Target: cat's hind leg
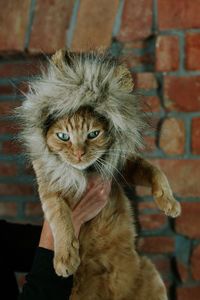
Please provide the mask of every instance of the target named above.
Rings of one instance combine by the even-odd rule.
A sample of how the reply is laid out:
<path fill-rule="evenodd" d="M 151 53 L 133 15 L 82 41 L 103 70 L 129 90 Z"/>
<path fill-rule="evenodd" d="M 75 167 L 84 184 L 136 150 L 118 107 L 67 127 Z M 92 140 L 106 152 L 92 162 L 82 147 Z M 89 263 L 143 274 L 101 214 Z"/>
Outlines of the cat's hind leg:
<path fill-rule="evenodd" d="M 139 274 L 138 279 L 135 284 L 135 293 L 134 300 L 166 300 L 168 299 L 167 294 L 166 288 L 162 279 L 155 267 L 150 260 L 146 257 L 141 257 L 140 269 L 140 273 Z"/>

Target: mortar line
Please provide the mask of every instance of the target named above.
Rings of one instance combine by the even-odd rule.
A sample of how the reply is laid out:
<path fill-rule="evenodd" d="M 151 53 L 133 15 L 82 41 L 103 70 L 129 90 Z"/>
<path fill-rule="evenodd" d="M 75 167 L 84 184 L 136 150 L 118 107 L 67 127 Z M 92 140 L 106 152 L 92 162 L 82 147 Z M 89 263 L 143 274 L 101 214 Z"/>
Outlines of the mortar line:
<path fill-rule="evenodd" d="M 179 35 L 180 47 L 180 64 L 179 69 L 180 73 L 184 73 L 186 72 L 185 69 L 185 33 L 183 33 Z"/>
<path fill-rule="evenodd" d="M 74 5 L 71 18 L 69 28 L 67 35 L 67 45 L 66 45 L 68 49 L 70 49 L 72 40 L 73 33 L 76 21 L 78 10 L 80 4 L 80 0 L 76 0 Z"/>
<path fill-rule="evenodd" d="M 158 21 L 157 6 L 157 0 L 154 0 L 153 3 L 153 22 L 152 26 L 153 24 L 152 28 L 155 35 L 156 34 L 158 30 Z"/>
<path fill-rule="evenodd" d="M 29 18 L 27 28 L 25 40 L 24 48 L 27 53 L 28 51 L 29 42 L 30 40 L 31 30 L 33 22 L 35 10 L 37 0 L 32 0 L 31 3 L 30 7 Z"/>
<path fill-rule="evenodd" d="M 125 0 L 120 0 L 119 6 L 116 16 L 115 22 L 113 28 L 113 32 L 112 34 L 114 38 L 117 36 L 121 23 L 121 18 L 123 10 Z"/>

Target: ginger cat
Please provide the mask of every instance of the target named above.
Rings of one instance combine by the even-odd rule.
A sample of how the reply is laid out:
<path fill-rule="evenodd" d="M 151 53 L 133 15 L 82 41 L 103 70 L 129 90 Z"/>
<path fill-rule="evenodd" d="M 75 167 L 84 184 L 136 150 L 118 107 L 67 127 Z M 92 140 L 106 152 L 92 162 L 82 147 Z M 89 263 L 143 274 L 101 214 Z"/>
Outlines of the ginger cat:
<path fill-rule="evenodd" d="M 174 199 L 166 177 L 159 169 L 152 165 L 137 154 L 137 149 L 141 144 L 141 132 L 145 124 L 144 115 L 140 107 L 140 101 L 131 93 L 133 86 L 130 74 L 126 68 L 117 64 L 114 60 L 103 55 L 66 53 L 60 50 L 53 57 L 48 70 L 37 82 L 32 83 L 30 91 L 20 110 L 24 123 L 23 137 L 26 144 L 33 163 L 37 178 L 42 207 L 51 227 L 54 238 L 54 267 L 57 274 L 63 276 L 74 274 L 74 285 L 70 299 L 75 300 L 97 299 L 112 300 L 167 300 L 165 287 L 157 271 L 149 259 L 139 256 L 135 249 L 135 241 L 136 235 L 133 216 L 129 201 L 123 190 L 123 186 L 127 184 L 137 184 L 151 186 L 154 198 L 159 208 L 169 215 L 174 217 L 180 214 L 180 204 Z M 88 177 L 94 174 L 100 174 L 103 180 L 112 180 L 112 186 L 108 202 L 99 215 L 82 227 L 78 241 L 74 234 L 71 218 L 70 206 L 79 200 L 86 187 Z"/>

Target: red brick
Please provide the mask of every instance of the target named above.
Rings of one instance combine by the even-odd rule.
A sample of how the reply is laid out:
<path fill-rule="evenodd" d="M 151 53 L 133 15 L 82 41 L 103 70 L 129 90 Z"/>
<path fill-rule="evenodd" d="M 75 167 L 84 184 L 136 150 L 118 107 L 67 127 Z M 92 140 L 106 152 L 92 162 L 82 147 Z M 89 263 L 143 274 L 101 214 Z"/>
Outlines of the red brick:
<path fill-rule="evenodd" d="M 123 43 L 122 45 L 122 49 L 126 50 L 139 49 L 143 49 L 147 47 L 147 42 L 145 40 L 139 41 L 140 40 L 131 42 Z"/>
<path fill-rule="evenodd" d="M 35 175 L 34 171 L 32 167 L 32 166 L 27 165 L 23 165 L 22 168 L 22 174 L 25 175 L 32 175 L 30 176 Z"/>
<path fill-rule="evenodd" d="M 80 3 L 75 26 L 72 39 L 71 48 L 76 51 L 78 50 L 87 51 L 92 47 L 93 48 L 105 46 L 103 47 L 109 47 L 111 42 L 113 27 L 115 22 L 116 16 L 119 6 L 119 0 L 108 1 L 106 0 L 96 0 L 94 5 L 94 0 L 86 0 L 84 1 L 80 1 Z"/>
<path fill-rule="evenodd" d="M 172 253 L 174 250 L 174 244 L 175 246 L 174 239 L 171 237 L 147 237 L 143 238 L 139 238 L 138 243 L 138 249 L 139 251 L 144 253 L 159 254 L 163 254 Z"/>
<path fill-rule="evenodd" d="M 125 61 L 126 65 L 129 69 L 133 69 L 141 67 L 148 65 L 148 66 L 152 66 L 154 65 L 153 58 L 153 54 L 149 53 L 141 55 L 139 55 L 135 53 L 131 53 L 129 54 L 123 54 L 121 57 L 122 61 Z"/>
<path fill-rule="evenodd" d="M 139 201 L 138 206 L 139 211 L 142 211 L 148 209 L 158 209 L 158 208 L 155 202 L 146 201 L 144 202 Z M 142 196 L 148 196 L 150 195 L 148 194 L 151 194 L 150 189 L 149 187 L 148 190 L 150 193 L 145 192 L 147 193 L 144 195 L 144 191 L 142 194 Z M 140 188 L 139 185 L 136 189 L 138 195 L 140 194 L 138 193 L 142 193 L 140 192 L 138 192 L 138 188 Z"/>
<path fill-rule="evenodd" d="M 158 112 L 160 113 L 162 111 L 160 98 L 156 96 L 149 96 L 151 97 L 147 96 L 149 97 L 143 97 L 144 100 L 147 105 L 145 105 L 143 106 L 143 110 L 146 112 L 150 112 L 150 113 L 154 112 Z"/>
<path fill-rule="evenodd" d="M 8 51 L 9 50 L 15 50 L 22 51 L 24 50 L 24 46 L 27 28 L 28 23 L 29 15 L 31 0 L 24 1 L 24 0 L 13 1 L 11 0 L 0 0 L 0 17 L 1 21 L 0 32 L 0 50 Z"/>
<path fill-rule="evenodd" d="M 117 38 L 120 42 L 128 42 L 141 39 L 145 39 L 149 37 L 152 33 L 152 19 L 153 21 L 152 15 L 153 1 L 151 0 L 126 0 L 124 4 L 124 6 L 122 16 L 122 20 L 121 24 Z"/>
<path fill-rule="evenodd" d="M 139 215 L 139 220 L 141 228 L 141 230 L 153 230 L 158 229 L 163 226 L 166 225 L 167 219 L 167 218 L 164 214 L 146 213 L 147 214 L 143 214 Z"/>
<path fill-rule="evenodd" d="M 154 131 L 152 132 L 154 132 L 158 130 L 158 126 L 160 123 L 161 118 L 160 117 L 156 117 L 154 116 L 148 119 L 150 120 L 148 120 L 150 123 L 151 129 L 150 127 L 150 132 Z"/>
<path fill-rule="evenodd" d="M 14 114 L 14 111 L 13 110 L 20 105 L 21 105 L 21 101 L 0 101 L 0 117 L 2 117 L 9 116 Z"/>
<path fill-rule="evenodd" d="M 10 141 L 3 141 L 2 144 L 2 154 L 20 154 L 22 151 L 21 146 L 18 142 L 14 141 L 10 140 L 12 141 L 8 140 Z"/>
<path fill-rule="evenodd" d="M 38 60 L 34 60 L 30 61 L 17 62 L 9 63 L 4 63 L 0 65 L 0 77 L 2 78 L 19 77 L 23 77 L 33 75 L 38 75 L 42 72 L 40 70 L 41 62 L 40 64 Z"/>
<path fill-rule="evenodd" d="M 25 216 L 42 216 L 43 214 L 42 208 L 41 207 L 41 203 L 39 202 L 26 202 L 24 208 L 24 212 Z"/>
<path fill-rule="evenodd" d="M 151 258 L 152 261 L 156 267 L 156 268 L 160 274 L 165 275 L 169 274 L 171 273 L 170 262 L 168 258 L 162 257 L 160 258 Z"/>
<path fill-rule="evenodd" d="M 144 139 L 144 149 L 142 149 L 143 154 L 144 152 L 147 153 L 147 152 L 149 153 L 155 151 L 155 138 L 150 136 L 145 136 Z"/>
<path fill-rule="evenodd" d="M 200 59 L 199 55 L 200 47 L 200 34 L 198 33 L 191 33 L 186 35 L 186 45 L 185 50 L 186 54 L 185 65 L 187 70 L 200 70 Z"/>
<path fill-rule="evenodd" d="M 188 270 L 187 266 L 184 265 L 178 261 L 177 262 L 177 267 L 178 273 L 182 282 L 185 283 L 189 282 L 188 281 Z"/>
<path fill-rule="evenodd" d="M 38 0 L 36 3 L 34 16 L 33 23 L 31 30 L 30 40 L 28 48 L 30 52 L 38 52 L 53 53 L 57 50 L 61 48 L 65 48 L 66 46 L 67 31 L 69 27 L 70 20 L 73 7 L 75 0 Z"/>
<path fill-rule="evenodd" d="M 170 284 L 169 279 L 165 278 L 162 278 L 163 281 L 165 285 L 167 292 L 169 293 L 170 288 Z M 173 300 L 172 298 L 171 300 Z M 170 299 L 169 298 L 169 300 L 170 300 Z"/>
<path fill-rule="evenodd" d="M 20 82 L 18 86 L 18 94 L 23 95 L 27 93 L 29 89 L 29 83 L 27 82 Z"/>
<path fill-rule="evenodd" d="M 156 165 L 160 167 L 166 175 L 168 179 L 174 193 L 180 196 L 185 197 L 196 197 L 200 196 L 200 186 L 199 182 L 200 174 L 200 160 L 179 159 L 147 159 L 151 161 L 151 163 Z"/>
<path fill-rule="evenodd" d="M 169 71 L 175 71 L 179 69 L 179 65 L 180 53 L 179 55 L 180 49 L 179 44 L 179 40 L 177 36 L 165 35 L 163 36 L 158 36 L 156 40 L 156 70 L 160 72 Z"/>
<path fill-rule="evenodd" d="M 37 225 L 41 226 L 43 225 L 43 221 L 42 218 L 38 218 L 35 220 L 31 220 L 31 225 Z M 15 217 L 15 222 L 19 224 L 26 224 L 27 226 L 27 217 L 23 218 L 18 218 L 16 219 Z"/>
<path fill-rule="evenodd" d="M 17 165 L 14 163 L 4 162 L 0 162 L 0 176 L 3 177 L 13 177 L 17 176 Z"/>
<path fill-rule="evenodd" d="M 183 155 L 185 151 L 185 125 L 184 121 L 173 118 L 167 118 L 169 119 L 165 119 L 162 125 L 160 133 L 159 145 L 162 150 L 168 155 Z"/>
<path fill-rule="evenodd" d="M 1 95 L 5 95 L 8 94 L 9 95 L 14 93 L 14 86 L 10 85 L 0 85 L 0 93 Z"/>
<path fill-rule="evenodd" d="M 181 77 L 177 76 L 165 76 L 164 81 L 164 100 L 167 111 L 169 112 L 174 110 L 184 112 L 192 112 L 199 111 L 200 109 L 200 102 L 199 98 L 200 90 L 200 76 L 185 76 Z"/>
<path fill-rule="evenodd" d="M 19 133 L 19 126 L 18 122 L 10 120 L 8 121 L 1 120 L 3 121 L 0 121 L 0 134 L 14 134 Z"/>
<path fill-rule="evenodd" d="M 197 300 L 199 299 L 200 291 L 200 286 L 194 286 L 190 287 L 178 287 L 177 290 L 177 298 L 175 299 L 180 300 Z"/>
<path fill-rule="evenodd" d="M 192 254 L 191 259 L 191 269 L 192 277 L 196 280 L 200 280 L 200 245 L 199 245 L 197 246 L 196 246 Z"/>
<path fill-rule="evenodd" d="M 150 196 L 152 195 L 151 189 L 150 187 L 140 186 L 136 186 L 136 189 L 137 195 L 141 197 Z"/>
<path fill-rule="evenodd" d="M 182 234 L 191 238 L 200 238 L 200 230 L 199 232 L 200 224 L 200 217 L 199 219 L 200 211 L 200 202 L 194 202 L 190 203 L 181 203 L 182 211 L 182 213 L 180 217 L 176 218 L 175 223 L 175 228 L 177 232 L 178 233 Z M 194 177 L 196 175 L 191 172 L 190 174 Z M 185 185 L 186 183 L 186 179 L 184 183 Z"/>
<path fill-rule="evenodd" d="M 2 201 L 4 202 L 0 202 L 0 216 L 3 217 L 15 217 L 17 214 L 18 206 L 17 208 L 17 203 L 15 202 L 8 202 Z"/>
<path fill-rule="evenodd" d="M 192 123 L 192 132 L 191 149 L 192 153 L 195 154 L 200 155 L 200 117 L 195 117 L 197 118 L 193 118 Z"/>
<path fill-rule="evenodd" d="M 134 74 L 133 78 L 135 85 L 135 89 L 147 90 L 156 89 L 158 88 L 158 85 L 157 80 L 154 73 L 148 72 L 139 72 Z"/>
<path fill-rule="evenodd" d="M 27 184 L 19 183 L 0 183 L 0 196 L 33 196 L 34 194 L 34 189 L 32 184 L 26 183 Z"/>
<path fill-rule="evenodd" d="M 200 19 L 196 16 L 200 16 L 200 1 L 198 0 L 183 0 L 179 1 L 169 0 L 166 1 L 160 0 L 157 1 L 158 17 L 158 25 L 160 30 L 173 29 L 184 29 L 199 28 L 200 26 Z"/>

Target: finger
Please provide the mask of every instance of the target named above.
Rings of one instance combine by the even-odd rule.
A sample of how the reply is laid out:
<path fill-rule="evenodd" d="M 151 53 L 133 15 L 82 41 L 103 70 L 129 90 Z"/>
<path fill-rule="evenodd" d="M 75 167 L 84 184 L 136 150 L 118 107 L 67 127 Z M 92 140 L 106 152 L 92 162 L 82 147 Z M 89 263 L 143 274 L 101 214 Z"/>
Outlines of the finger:
<path fill-rule="evenodd" d="M 102 189 L 101 190 L 99 196 L 99 201 L 102 201 L 106 203 L 108 200 L 110 191 L 110 187 L 108 186 L 106 186 Z"/>
<path fill-rule="evenodd" d="M 82 198 L 81 197 L 81 201 L 84 201 L 85 198 L 88 202 L 88 198 L 89 200 L 92 196 L 94 198 L 96 194 L 100 192 L 103 188 L 103 185 L 101 184 L 95 184 L 97 185 L 93 185 L 89 190 L 86 190 L 86 191 Z"/>
<path fill-rule="evenodd" d="M 77 207 L 79 206 L 80 209 L 82 206 L 84 210 L 84 206 L 87 205 L 87 204 L 92 202 L 96 197 L 95 197 L 99 192 L 102 188 L 102 186 L 98 185 L 95 186 L 91 186 L 91 187 L 86 189 L 86 190 L 80 199 L 75 205 L 71 207 L 73 210 Z"/>
<path fill-rule="evenodd" d="M 111 181 L 106 182 L 102 183 L 102 185 L 101 186 L 103 191 L 106 192 L 110 191 L 111 187 Z"/>
<path fill-rule="evenodd" d="M 82 196 L 78 203 L 71 207 L 74 210 L 78 205 L 80 209 L 82 207 L 84 210 L 85 205 L 91 204 L 92 203 L 98 201 L 98 198 L 100 201 L 102 197 L 106 199 L 103 200 L 106 200 L 110 191 L 110 182 L 111 181 L 102 183 L 102 179 L 100 177 L 98 180 L 92 181 L 88 188 L 87 188 L 85 192 Z"/>
<path fill-rule="evenodd" d="M 93 175 L 89 175 L 88 180 L 88 181 L 92 181 L 94 182 L 97 181 L 95 182 L 102 181 L 102 176 L 98 174 L 91 174 Z"/>
<path fill-rule="evenodd" d="M 88 182 L 87 184 L 86 191 L 87 191 L 93 187 L 99 185 L 102 181 L 102 180 L 101 176 L 92 176 L 88 178 Z"/>

